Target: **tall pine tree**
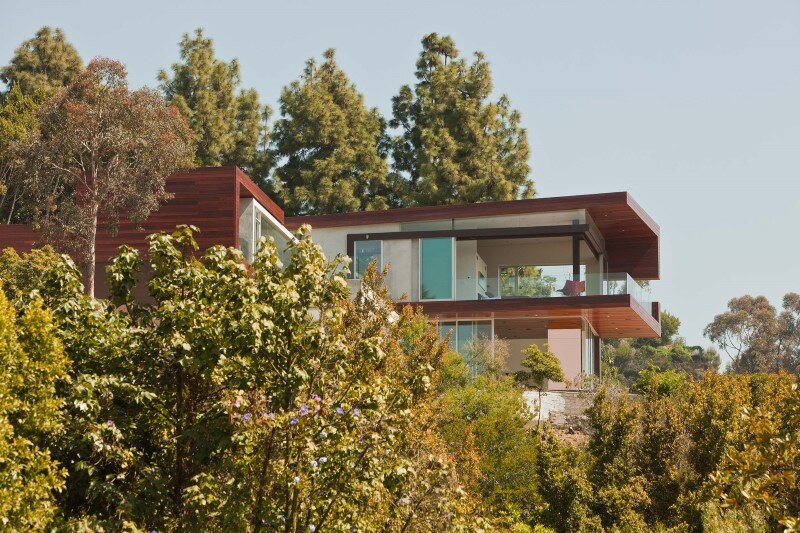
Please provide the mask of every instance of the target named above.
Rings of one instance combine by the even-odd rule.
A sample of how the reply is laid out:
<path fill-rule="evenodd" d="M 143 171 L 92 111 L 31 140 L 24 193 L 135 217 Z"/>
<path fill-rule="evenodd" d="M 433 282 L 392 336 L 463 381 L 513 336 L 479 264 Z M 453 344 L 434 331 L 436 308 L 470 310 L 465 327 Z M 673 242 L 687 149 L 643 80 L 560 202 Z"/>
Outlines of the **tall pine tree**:
<path fill-rule="evenodd" d="M 428 205 L 465 203 L 533 197 L 535 193 L 528 162 L 529 152 L 526 131 L 520 124 L 520 114 L 512 108 L 505 94 L 496 101 L 491 101 L 492 81 L 489 66 L 483 54 L 478 51 L 472 64 L 460 57 L 452 38 L 431 33 L 422 39 L 423 48 L 416 66 L 417 83 L 414 87 L 404 86 L 393 100 L 393 116 L 390 126 L 399 129 L 399 134 L 392 140 L 393 172 L 395 179 L 402 178 L 405 184 L 404 201 L 405 205 Z"/>
<path fill-rule="evenodd" d="M 277 121 L 273 132 L 274 158 L 277 165 L 274 178 L 287 212 L 294 215 L 384 209 L 394 204 L 387 183 L 388 166 L 385 159 L 384 140 L 385 122 L 376 108 L 367 109 L 363 97 L 335 61 L 334 50 L 330 49 L 324 52 L 321 65 L 310 58 L 300 78 L 284 88 L 280 100 L 281 118 Z"/>
<path fill-rule="evenodd" d="M 51 94 L 56 90 L 72 82 L 82 70 L 82 60 L 74 46 L 67 41 L 63 31 L 59 28 L 53 29 L 46 26 L 37 31 L 33 38 L 25 41 L 16 49 L 10 64 L 0 70 L 0 79 L 10 88 L 14 85 L 18 85 L 22 92 L 28 96 L 36 95 L 45 96 Z"/>
<path fill-rule="evenodd" d="M 69 43 L 60 28 L 53 29 L 45 26 L 38 30 L 34 37 L 23 42 L 16 50 L 9 64 L 0 70 L 0 80 L 9 87 L 5 94 L 0 93 L 0 223 L 24 223 L 30 221 L 31 208 L 22 194 L 21 174 L 16 167 L 12 151 L 12 144 L 23 142 L 38 130 L 38 121 L 35 115 L 40 104 L 49 96 L 76 79 L 82 69 L 82 59 L 73 45 Z"/>
<path fill-rule="evenodd" d="M 168 102 L 176 106 L 188 118 L 190 125 L 196 136 L 196 150 L 195 163 L 200 166 L 236 165 L 242 168 L 263 185 L 266 181 L 268 168 L 266 145 L 268 139 L 267 121 L 271 112 L 268 106 L 261 106 L 256 90 L 238 90 L 241 82 L 238 60 L 234 59 L 229 63 L 216 59 L 212 40 L 205 37 L 202 29 L 196 29 L 194 35 L 184 34 L 180 44 L 181 61 L 172 65 L 172 76 L 162 69 L 158 75 L 162 90 Z"/>

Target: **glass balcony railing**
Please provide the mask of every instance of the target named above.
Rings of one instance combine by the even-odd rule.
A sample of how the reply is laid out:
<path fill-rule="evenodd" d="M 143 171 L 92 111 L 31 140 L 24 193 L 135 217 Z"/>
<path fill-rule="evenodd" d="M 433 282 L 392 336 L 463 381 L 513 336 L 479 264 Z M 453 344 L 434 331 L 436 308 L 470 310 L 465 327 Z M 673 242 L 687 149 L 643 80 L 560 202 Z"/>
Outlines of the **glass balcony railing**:
<path fill-rule="evenodd" d="M 477 278 L 456 278 L 456 300 L 472 300 L 518 298 L 542 298 L 572 296 L 585 296 L 629 294 L 649 312 L 652 299 L 648 287 L 644 287 L 638 283 L 627 273 L 588 274 L 583 273 L 577 282 L 565 276 L 515 276 L 492 278 L 485 278 L 481 275 Z"/>

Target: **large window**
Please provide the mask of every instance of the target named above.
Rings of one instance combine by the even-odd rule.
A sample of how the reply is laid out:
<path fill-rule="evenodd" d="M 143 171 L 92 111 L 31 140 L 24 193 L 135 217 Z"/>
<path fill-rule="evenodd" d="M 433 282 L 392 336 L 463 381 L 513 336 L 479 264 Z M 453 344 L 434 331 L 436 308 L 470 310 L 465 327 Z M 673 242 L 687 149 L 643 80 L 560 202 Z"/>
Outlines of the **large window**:
<path fill-rule="evenodd" d="M 291 237 L 287 231 L 279 227 L 279 223 L 270 217 L 265 209 L 251 198 L 246 198 L 240 200 L 239 235 L 239 248 L 243 253 L 247 262 L 253 262 L 258 251 L 260 237 L 264 236 L 273 237 L 279 257 L 285 267 L 290 260 L 287 250 Z"/>
<path fill-rule="evenodd" d="M 420 239 L 420 300 L 444 300 L 453 298 L 454 244 L 454 238 L 432 238 Z"/>
<path fill-rule="evenodd" d="M 361 279 L 367 267 L 373 260 L 377 260 L 377 269 L 382 269 L 382 241 L 378 240 L 369 240 L 367 241 L 356 241 L 354 245 L 354 278 Z"/>
<path fill-rule="evenodd" d="M 474 350 L 476 346 L 469 344 L 473 341 L 484 341 L 491 342 L 492 338 L 492 324 L 491 320 L 481 320 L 477 321 L 454 321 L 440 322 L 439 327 L 440 339 L 444 339 L 449 333 L 449 340 L 451 349 L 464 355 L 470 350 Z"/>
<path fill-rule="evenodd" d="M 500 266 L 499 273 L 500 296 L 504 298 L 515 297 L 543 297 L 573 295 L 577 294 L 566 294 L 567 284 L 573 278 L 572 265 L 554 265 L 546 266 L 524 265 Z M 580 280 L 586 280 L 586 265 L 580 265 Z"/>

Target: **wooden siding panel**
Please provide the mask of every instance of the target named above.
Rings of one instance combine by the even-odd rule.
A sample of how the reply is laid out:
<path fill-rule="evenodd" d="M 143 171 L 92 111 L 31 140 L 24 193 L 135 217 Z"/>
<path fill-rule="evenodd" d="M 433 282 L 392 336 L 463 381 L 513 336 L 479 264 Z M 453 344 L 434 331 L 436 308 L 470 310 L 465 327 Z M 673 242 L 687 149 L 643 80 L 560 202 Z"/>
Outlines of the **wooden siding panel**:
<path fill-rule="evenodd" d="M 0 249 L 4 249 L 8 247 L 14 248 L 19 254 L 29 252 L 36 244 L 40 235 L 34 231 L 30 225 L 24 224 L 0 224 Z"/>
<path fill-rule="evenodd" d="M 218 168 L 203 168 L 176 174 L 168 177 L 166 190 L 174 196 L 138 227 L 130 221 L 121 221 L 116 235 L 110 234 L 106 223 L 101 222 L 98 232 L 96 244 L 97 262 L 102 264 L 115 255 L 120 245 L 127 244 L 143 251 L 147 249 L 146 236 L 159 231 L 172 232 L 177 225 L 189 224 L 199 227 L 200 233 L 195 236 L 201 252 L 214 245 L 236 246 L 235 234 L 238 218 L 236 211 L 236 175 L 234 167 L 222 167 Z"/>

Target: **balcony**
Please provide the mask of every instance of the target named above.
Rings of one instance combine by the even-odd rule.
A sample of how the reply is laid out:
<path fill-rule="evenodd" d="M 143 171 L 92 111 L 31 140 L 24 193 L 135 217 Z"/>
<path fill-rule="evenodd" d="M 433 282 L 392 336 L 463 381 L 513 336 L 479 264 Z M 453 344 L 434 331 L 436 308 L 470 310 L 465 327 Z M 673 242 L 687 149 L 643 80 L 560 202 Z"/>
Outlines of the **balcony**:
<path fill-rule="evenodd" d="M 482 274 L 456 278 L 456 300 L 486 300 L 516 298 L 549 298 L 610 295 L 629 295 L 645 309 L 649 311 L 652 306 L 652 297 L 648 287 L 636 282 L 628 273 L 617 273 L 595 274 L 582 272 L 579 280 L 575 281 L 566 272 L 566 268 L 561 268 L 563 274 L 558 274 L 556 269 L 545 270 L 541 267 L 525 266 L 502 268 L 500 277 L 485 278 Z"/>

